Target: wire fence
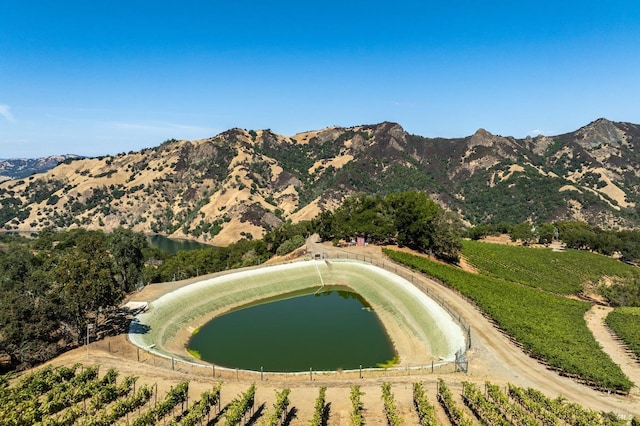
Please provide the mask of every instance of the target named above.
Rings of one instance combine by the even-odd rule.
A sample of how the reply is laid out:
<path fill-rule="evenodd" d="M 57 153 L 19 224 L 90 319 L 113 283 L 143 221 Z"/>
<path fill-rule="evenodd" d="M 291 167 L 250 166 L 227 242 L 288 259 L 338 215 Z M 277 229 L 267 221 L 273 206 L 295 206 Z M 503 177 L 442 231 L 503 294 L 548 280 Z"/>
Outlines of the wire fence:
<path fill-rule="evenodd" d="M 321 252 L 320 257 L 328 259 L 341 259 L 361 261 L 379 267 L 395 274 L 405 279 L 410 282 L 447 311 L 450 316 L 459 324 L 466 334 L 466 346 L 465 351 L 471 348 L 471 327 L 444 299 L 427 287 L 424 283 L 424 276 L 406 269 L 391 261 L 380 260 L 372 256 L 361 255 L 345 252 L 336 252 L 331 256 L 329 253 Z"/>
<path fill-rule="evenodd" d="M 458 372 L 468 372 L 469 366 L 465 354 L 471 347 L 471 328 L 448 303 L 424 284 L 424 277 L 402 267 L 391 261 L 380 260 L 371 256 L 336 251 L 332 253 L 323 252 L 313 254 L 315 258 L 353 260 L 365 262 L 389 271 L 409 281 L 448 312 L 464 331 L 466 339 L 465 349 L 457 353 L 455 361 L 434 361 L 430 364 L 423 365 L 381 368 L 361 368 L 351 370 L 315 371 L 311 367 L 308 371 L 298 372 L 276 372 L 256 371 L 228 368 L 181 358 L 179 356 L 169 357 L 152 350 L 139 347 L 122 338 L 110 337 L 90 343 L 87 353 L 89 357 L 91 348 L 101 350 L 138 363 L 204 377 L 210 377 L 222 380 L 253 381 L 283 380 L 292 381 L 326 381 L 377 378 L 405 377 L 413 375 L 434 374 L 442 374 Z"/>
<path fill-rule="evenodd" d="M 119 337 L 111 337 L 90 343 L 87 352 L 88 361 L 92 357 L 91 353 L 99 350 L 142 365 L 147 365 L 201 377 L 229 381 L 265 381 L 326 382 L 362 379 L 383 379 L 399 377 L 417 376 L 427 374 L 443 374 L 466 371 L 460 364 L 454 361 L 435 361 L 428 365 L 381 368 L 362 368 L 347 370 L 325 371 L 317 371 L 311 368 L 307 371 L 297 372 L 277 372 L 257 371 L 229 368 L 190 361 L 179 357 L 164 357 L 145 349 L 135 346 L 121 336 Z"/>

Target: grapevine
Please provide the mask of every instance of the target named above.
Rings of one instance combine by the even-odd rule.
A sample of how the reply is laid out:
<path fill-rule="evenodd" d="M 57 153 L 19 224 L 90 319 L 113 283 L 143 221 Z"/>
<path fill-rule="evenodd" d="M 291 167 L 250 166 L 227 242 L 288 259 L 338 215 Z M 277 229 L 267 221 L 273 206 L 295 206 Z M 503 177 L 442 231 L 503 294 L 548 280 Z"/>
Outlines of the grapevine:
<path fill-rule="evenodd" d="M 325 397 L 326 399 L 326 387 L 320 387 L 318 396 L 315 401 L 314 412 L 313 416 L 309 423 L 309 426 L 320 426 L 327 421 L 326 406 Z"/>
<path fill-rule="evenodd" d="M 435 414 L 435 407 L 429 403 L 422 384 L 420 381 L 413 384 L 413 403 L 419 418 L 419 424 L 422 426 L 437 426 L 438 424 Z"/>
<path fill-rule="evenodd" d="M 220 397 L 221 384 L 219 384 L 214 386 L 212 390 L 202 393 L 200 400 L 190 407 L 187 413 L 182 416 L 179 421 L 172 422 L 172 425 L 181 426 L 194 426 L 202 422 L 205 418 L 209 416 L 212 406 L 218 404 Z"/>
<path fill-rule="evenodd" d="M 103 426 L 113 425 L 119 419 L 125 416 L 144 405 L 151 397 L 153 393 L 150 387 L 145 385 L 138 389 L 136 393 L 124 399 L 119 399 L 109 411 L 104 410 L 92 416 L 85 417 L 81 423 L 82 425 Z"/>
<path fill-rule="evenodd" d="M 273 406 L 273 410 L 267 415 L 261 423 L 264 426 L 276 426 L 282 424 L 286 416 L 288 408 L 290 402 L 289 398 L 290 390 L 291 389 L 287 388 L 279 392 L 276 391 L 276 401 Z"/>
<path fill-rule="evenodd" d="M 483 422 L 489 426 L 509 426 L 510 424 L 503 416 L 497 406 L 491 401 L 487 400 L 479 389 L 475 384 L 469 382 L 463 381 L 463 400 L 464 402 L 478 418 L 483 420 Z"/>
<path fill-rule="evenodd" d="M 520 343 L 530 356 L 547 362 L 553 367 L 568 375 L 593 386 L 626 393 L 630 390 L 632 383 L 615 363 L 604 352 L 586 325 L 584 319 L 585 312 L 590 308 L 590 304 L 544 292 L 519 284 L 508 282 L 488 276 L 473 274 L 414 255 L 385 249 L 384 252 L 393 259 L 434 277 L 472 299 L 485 314 L 498 324 L 507 334 Z"/>
<path fill-rule="evenodd" d="M 168 415 L 177 405 L 186 402 L 188 395 L 189 381 L 179 383 L 176 387 L 171 387 L 164 399 L 154 407 L 135 419 L 132 424 L 134 426 L 151 426 Z"/>
<path fill-rule="evenodd" d="M 485 384 L 489 398 L 495 403 L 504 417 L 510 420 L 511 424 L 519 426 L 536 426 L 539 424 L 537 420 L 528 413 L 520 406 L 510 401 L 507 395 L 501 391 L 499 387 L 496 385 L 486 382 Z"/>
<path fill-rule="evenodd" d="M 350 399 L 352 404 L 352 409 L 350 417 L 352 426 L 360 426 L 364 424 L 363 412 L 364 408 L 362 403 L 361 398 L 364 394 L 361 390 L 359 385 L 355 385 L 351 387 L 350 395 Z"/>
<path fill-rule="evenodd" d="M 508 389 L 509 396 L 535 417 L 542 425 L 549 426 L 555 425 L 558 421 L 557 416 L 546 409 L 544 405 L 530 397 L 525 390 L 519 387 L 509 384 Z"/>
<path fill-rule="evenodd" d="M 220 410 L 221 383 L 202 393 L 199 399 L 188 408 L 183 409 L 189 393 L 189 381 L 183 381 L 170 389 L 164 399 L 151 408 L 152 387 L 144 385 L 135 391 L 136 377 L 127 376 L 117 384 L 118 372 L 114 369 L 107 371 L 101 379 L 98 375 L 98 366 L 92 366 L 80 372 L 75 369 L 59 370 L 48 367 L 15 380 L 6 376 L 0 376 L 0 397 L 3 403 L 0 407 L 0 424 L 8 426 L 103 426 L 126 423 L 135 426 L 147 426 L 164 424 L 192 426 L 210 423 L 211 409 L 217 405 Z M 561 397 L 553 399 L 534 389 L 525 389 L 509 384 L 506 392 L 490 382 L 485 382 L 485 392 L 481 392 L 478 384 L 462 381 L 462 399 L 482 424 L 528 426 L 536 425 L 553 426 L 562 424 L 628 426 L 630 421 L 614 413 L 591 410 Z M 459 402 L 454 402 L 453 397 L 443 380 L 439 378 L 436 398 L 453 426 L 469 426 L 475 424 L 473 419 Z M 255 405 L 256 387 L 254 383 L 226 407 L 224 414 L 226 425 L 239 425 Z M 291 404 L 289 388 L 275 391 L 275 402 L 266 415 L 259 419 L 261 425 L 278 426 L 286 422 Z M 437 424 L 435 407 L 429 403 L 422 383 L 413 383 L 413 402 L 420 426 L 433 426 Z M 399 406 L 390 383 L 383 382 L 381 397 L 387 425 L 394 426 L 410 420 L 399 415 Z M 357 385 L 353 385 L 350 392 L 351 409 L 349 423 L 358 426 L 364 424 L 363 390 Z M 326 387 L 320 387 L 316 401 L 314 413 L 307 425 L 312 426 L 326 425 L 329 418 L 329 405 L 326 400 Z M 183 407 L 178 416 L 172 414 L 180 403 Z M 630 425 L 638 425 L 638 419 L 633 418 Z M 51 380 L 55 377 L 61 380 L 56 384 Z M 25 397 L 21 402 L 17 396 Z M 146 411 L 140 409 L 149 405 Z"/>
<path fill-rule="evenodd" d="M 50 415 L 70 406 L 75 403 L 87 398 L 98 392 L 102 383 L 98 378 L 98 366 L 94 366 L 86 369 L 82 372 L 74 377 L 69 381 L 58 384 L 45 394 L 39 410 L 42 415 Z"/>
<path fill-rule="evenodd" d="M 442 379 L 439 379 L 438 384 L 438 389 L 437 398 L 451 422 L 455 426 L 472 426 L 473 424 L 472 420 L 464 414 L 464 412 L 453 400 L 451 392 Z"/>
<path fill-rule="evenodd" d="M 76 370 L 81 365 L 77 364 L 72 367 L 59 367 L 55 368 L 48 366 L 23 376 L 16 385 L 10 388 L 4 388 L 2 394 L 2 404 L 0 404 L 0 419 L 4 419 L 5 424 L 18 425 L 30 425 L 42 419 L 41 401 L 38 399 L 56 386 L 63 383 L 67 383 L 75 377 Z"/>
<path fill-rule="evenodd" d="M 403 420 L 398 413 L 396 406 L 395 399 L 393 394 L 391 390 L 391 384 L 387 382 L 382 384 L 382 396 L 384 408 L 385 415 L 389 426 L 398 426 L 402 424 Z"/>
<path fill-rule="evenodd" d="M 595 411 L 587 409 L 576 403 L 569 403 L 561 397 L 553 399 L 547 397 L 539 391 L 528 387 L 525 393 L 529 398 L 539 404 L 559 418 L 569 424 L 578 425 L 611 424 L 611 425 L 626 424 L 624 420 L 618 418 L 615 414 L 610 413 L 604 414 Z"/>
<path fill-rule="evenodd" d="M 256 386 L 253 383 L 248 390 L 234 400 L 229 404 L 225 413 L 226 424 L 230 426 L 239 424 L 247 412 L 254 407 Z"/>
<path fill-rule="evenodd" d="M 607 325 L 629 348 L 634 354 L 637 359 L 640 360 L 640 308 L 636 307 L 620 307 L 615 309 L 607 315 L 605 321 Z"/>
<path fill-rule="evenodd" d="M 127 376 L 120 385 L 114 383 L 112 384 L 103 385 L 98 392 L 92 398 L 90 402 L 90 406 L 93 412 L 94 412 L 100 409 L 104 406 L 120 398 L 127 396 L 131 391 L 138 377 Z"/>

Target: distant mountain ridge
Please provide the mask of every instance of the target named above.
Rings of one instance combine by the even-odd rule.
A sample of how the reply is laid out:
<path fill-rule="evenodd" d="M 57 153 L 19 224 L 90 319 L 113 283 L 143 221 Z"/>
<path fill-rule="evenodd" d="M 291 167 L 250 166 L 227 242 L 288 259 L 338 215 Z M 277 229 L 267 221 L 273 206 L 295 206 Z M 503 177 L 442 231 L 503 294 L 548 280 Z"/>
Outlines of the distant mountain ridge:
<path fill-rule="evenodd" d="M 42 157 L 34 159 L 21 158 L 5 159 L 0 159 L 0 181 L 8 179 L 18 179 L 26 177 L 36 173 L 42 173 L 69 159 L 76 159 L 81 158 L 80 156 L 71 154 L 67 154 L 63 155 L 57 155 Z"/>
<path fill-rule="evenodd" d="M 69 160 L 44 173 L 0 184 L 0 225 L 9 230 L 37 230 L 49 226 L 64 228 L 79 226 L 109 230 L 119 226 L 132 226 L 135 230 L 196 239 L 222 245 L 244 238 L 260 237 L 264 232 L 289 220 L 294 222 L 315 217 L 319 212 L 335 208 L 346 196 L 356 193 L 381 194 L 415 189 L 423 191 L 444 207 L 458 212 L 468 224 L 532 221 L 545 222 L 561 219 L 583 220 L 602 227 L 631 227 L 640 224 L 640 125 L 599 119 L 575 131 L 561 135 L 518 138 L 494 135 L 484 129 L 464 138 L 429 138 L 408 134 L 399 124 L 387 122 L 346 128 L 334 127 L 302 133 L 289 137 L 264 130 L 231 129 L 214 137 L 195 141 L 169 140 L 157 147 L 115 156 Z"/>

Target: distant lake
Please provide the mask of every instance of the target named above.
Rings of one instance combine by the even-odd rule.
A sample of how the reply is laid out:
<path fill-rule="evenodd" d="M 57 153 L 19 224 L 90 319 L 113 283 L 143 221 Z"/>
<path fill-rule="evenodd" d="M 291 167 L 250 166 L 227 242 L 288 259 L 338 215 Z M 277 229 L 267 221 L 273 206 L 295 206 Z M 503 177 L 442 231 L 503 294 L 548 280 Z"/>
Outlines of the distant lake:
<path fill-rule="evenodd" d="M 187 250 L 216 247 L 211 245 L 185 239 L 173 239 L 160 235 L 146 235 L 147 241 L 150 247 L 155 248 L 172 253 L 172 254 L 183 250 Z M 39 233 L 32 231 L 0 231 L 0 234 L 5 235 L 19 236 L 27 238 L 36 238 Z"/>
<path fill-rule="evenodd" d="M 150 246 L 167 252 L 174 253 L 184 250 L 190 250 L 204 248 L 210 248 L 214 246 L 194 241 L 183 239 L 173 239 L 158 235 L 148 235 L 147 240 Z"/>

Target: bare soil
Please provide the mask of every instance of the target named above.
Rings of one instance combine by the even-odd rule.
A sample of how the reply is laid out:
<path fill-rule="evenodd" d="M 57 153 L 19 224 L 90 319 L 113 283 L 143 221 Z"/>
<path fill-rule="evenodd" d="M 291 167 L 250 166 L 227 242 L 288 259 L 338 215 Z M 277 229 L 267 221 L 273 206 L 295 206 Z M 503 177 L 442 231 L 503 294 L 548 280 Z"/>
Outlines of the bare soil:
<path fill-rule="evenodd" d="M 436 402 L 436 385 L 438 378 L 443 378 L 459 399 L 462 380 L 477 382 L 482 385 L 486 381 L 505 386 L 508 382 L 523 387 L 533 387 L 554 398 L 560 396 L 594 410 L 617 413 L 629 417 L 633 415 L 640 417 L 640 392 L 636 386 L 628 396 L 601 392 L 559 375 L 528 356 L 489 321 L 471 304 L 458 294 L 427 278 L 422 278 L 419 284 L 443 299 L 471 326 L 471 348 L 467 355 L 469 367 L 467 372 L 435 371 L 406 371 L 403 375 L 364 372 L 361 379 L 358 373 L 323 375 L 303 375 L 294 377 L 281 375 L 249 376 L 241 374 L 203 374 L 201 369 L 172 369 L 171 363 L 153 358 L 131 345 L 123 335 L 94 343 L 88 349 L 80 348 L 66 353 L 49 362 L 55 365 L 70 365 L 75 363 L 98 364 L 104 369 L 115 367 L 124 375 L 140 376 L 139 382 L 157 386 L 160 399 L 172 385 L 184 380 L 190 380 L 190 400 L 195 401 L 203 390 L 208 389 L 214 382 L 222 381 L 222 405 L 228 403 L 253 382 L 257 384 L 257 406 L 268 411 L 275 400 L 275 389 L 291 388 L 291 398 L 295 415 L 290 425 L 305 425 L 311 417 L 319 386 L 327 386 L 327 400 L 330 404 L 330 425 L 348 425 L 350 408 L 349 392 L 352 385 L 359 384 L 364 392 L 365 422 L 370 425 L 386 424 L 382 407 L 380 384 L 389 380 L 405 424 L 418 424 L 412 404 L 412 383 L 419 381 L 423 382 L 443 424 L 448 424 L 444 413 Z M 640 364 L 629 356 L 625 349 L 611 334 L 602 321 L 608 310 L 597 305 L 584 316 L 587 323 L 604 349 L 635 383 L 640 383 Z M 311 242 L 306 247 L 307 253 L 352 254 L 382 259 L 381 248 L 376 246 L 354 247 L 334 247 L 329 244 L 316 244 Z M 136 300 L 151 300 L 193 280 L 183 282 L 159 284 L 147 287 L 132 297 Z"/>

